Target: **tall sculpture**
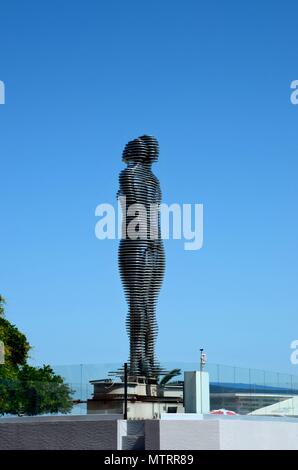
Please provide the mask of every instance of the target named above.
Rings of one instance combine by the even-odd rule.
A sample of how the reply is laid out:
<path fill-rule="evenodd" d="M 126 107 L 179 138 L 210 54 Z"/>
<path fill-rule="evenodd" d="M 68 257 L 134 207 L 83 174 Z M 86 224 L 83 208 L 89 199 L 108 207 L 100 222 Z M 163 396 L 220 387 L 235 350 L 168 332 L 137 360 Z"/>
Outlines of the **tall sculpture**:
<path fill-rule="evenodd" d="M 119 248 L 119 268 L 129 309 L 127 320 L 127 327 L 130 343 L 129 376 L 144 376 L 148 378 L 154 378 L 158 375 L 160 368 L 155 356 L 155 344 L 157 333 L 156 310 L 157 299 L 163 279 L 165 267 L 165 255 L 160 230 L 159 206 L 161 201 L 161 193 L 159 181 L 151 169 L 152 163 L 158 159 L 159 149 L 158 142 L 155 137 L 144 135 L 128 143 L 123 152 L 123 161 L 128 165 L 120 174 L 119 178 L 120 188 L 118 192 L 121 201 L 123 216 L 122 237 Z M 136 227 L 136 214 L 138 222 Z"/>

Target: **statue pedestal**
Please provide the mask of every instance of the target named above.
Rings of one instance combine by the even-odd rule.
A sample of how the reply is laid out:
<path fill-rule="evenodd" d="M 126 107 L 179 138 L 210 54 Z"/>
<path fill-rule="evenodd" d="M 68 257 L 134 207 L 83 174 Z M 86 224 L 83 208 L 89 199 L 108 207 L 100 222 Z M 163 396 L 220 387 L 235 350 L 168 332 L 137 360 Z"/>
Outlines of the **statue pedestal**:
<path fill-rule="evenodd" d="M 168 413 L 180 413 L 184 411 L 183 404 L 183 385 L 169 384 L 161 388 L 157 383 L 148 383 L 144 377 L 128 377 L 128 383 L 127 396 L 128 406 L 127 410 L 129 419 L 150 419 L 159 418 L 161 414 Z M 87 401 L 87 414 L 114 414 L 123 415 L 124 411 L 124 383 L 119 381 L 115 382 L 110 379 L 90 381 L 94 388 L 93 398 Z"/>

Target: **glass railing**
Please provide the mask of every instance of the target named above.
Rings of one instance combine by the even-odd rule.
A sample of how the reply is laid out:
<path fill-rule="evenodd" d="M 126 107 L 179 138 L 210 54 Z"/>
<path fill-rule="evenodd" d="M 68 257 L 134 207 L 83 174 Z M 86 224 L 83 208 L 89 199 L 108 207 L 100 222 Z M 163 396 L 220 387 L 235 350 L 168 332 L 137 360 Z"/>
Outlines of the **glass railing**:
<path fill-rule="evenodd" d="M 211 410 L 222 409 L 233 411 L 237 414 L 298 416 L 298 376 L 276 372 L 207 363 L 204 369 L 209 373 L 210 387 L 210 404 Z M 67 389 L 51 383 L 48 387 L 45 383 L 20 383 L 12 381 L 0 381 L 0 416 L 6 416 L 16 414 L 32 415 L 69 413 L 74 414 L 87 414 L 87 401 L 93 398 L 93 386 L 91 381 L 111 377 L 109 374 L 122 368 L 124 364 L 118 363 L 102 363 L 96 364 L 58 365 L 53 367 L 55 373 L 62 377 Z M 170 363 L 161 363 L 165 371 L 180 369 L 180 374 L 171 379 L 170 383 L 176 383 L 181 402 L 183 399 L 183 377 L 184 371 L 190 371 L 199 370 L 199 363 Z M 112 377 L 113 382 L 121 379 L 116 376 Z M 20 400 L 26 404 L 23 412 Z M 5 407 L 9 401 L 10 405 Z"/>

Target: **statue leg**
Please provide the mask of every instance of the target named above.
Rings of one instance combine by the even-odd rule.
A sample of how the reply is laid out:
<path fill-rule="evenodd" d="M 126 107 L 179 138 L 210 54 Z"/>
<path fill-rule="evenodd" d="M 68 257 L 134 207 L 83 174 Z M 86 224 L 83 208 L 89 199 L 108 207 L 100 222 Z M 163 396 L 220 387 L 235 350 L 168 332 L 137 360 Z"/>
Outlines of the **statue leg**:
<path fill-rule="evenodd" d="M 150 375 L 153 376 L 157 375 L 159 367 L 155 357 L 155 344 L 158 331 L 156 316 L 156 307 L 158 296 L 163 280 L 165 268 L 165 256 L 162 244 L 154 244 L 151 250 L 151 257 L 152 261 L 151 266 L 151 274 L 149 279 L 148 292 L 148 301 L 147 299 L 148 310 L 146 320 L 146 360 L 149 365 Z"/>
<path fill-rule="evenodd" d="M 143 375 L 143 369 L 144 355 L 143 348 L 145 331 L 144 318 L 144 301 L 143 296 L 145 280 L 145 258 L 144 256 L 145 248 L 142 242 L 138 241 L 124 241 L 120 243 L 119 256 L 119 265 L 122 281 L 124 286 L 125 294 L 129 307 L 129 311 L 126 322 L 128 334 L 130 339 L 130 362 L 129 371 L 130 375 Z"/>
<path fill-rule="evenodd" d="M 154 253 L 149 242 L 145 252 L 145 282 L 143 292 L 144 319 L 145 329 L 144 327 L 143 348 L 143 354 L 144 356 L 143 361 L 144 367 L 146 371 L 146 376 L 151 376 L 150 354 L 150 350 L 152 346 L 152 335 L 154 334 L 152 330 L 152 323 L 151 319 L 152 315 L 152 309 L 150 295 L 151 284 L 153 275 L 154 267 Z"/>

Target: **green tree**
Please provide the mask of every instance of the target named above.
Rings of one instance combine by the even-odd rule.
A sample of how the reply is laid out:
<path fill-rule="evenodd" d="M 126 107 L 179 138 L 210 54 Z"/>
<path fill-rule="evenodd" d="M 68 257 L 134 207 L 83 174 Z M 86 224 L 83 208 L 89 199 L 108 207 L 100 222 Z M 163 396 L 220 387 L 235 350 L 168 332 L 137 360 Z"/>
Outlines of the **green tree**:
<path fill-rule="evenodd" d="M 5 360 L 4 364 L 0 364 L 0 414 L 34 415 L 48 413 L 67 413 L 71 411 L 72 405 L 72 392 L 69 386 L 65 384 L 62 377 L 54 373 L 50 366 L 46 365 L 42 367 L 32 367 L 27 362 L 30 349 L 30 345 L 25 335 L 19 331 L 17 327 L 4 318 L 4 299 L 0 295 L 0 341 L 4 342 L 5 356 Z"/>
<path fill-rule="evenodd" d="M 4 315 L 4 308 L 5 300 L 0 294 L 0 317 Z"/>

